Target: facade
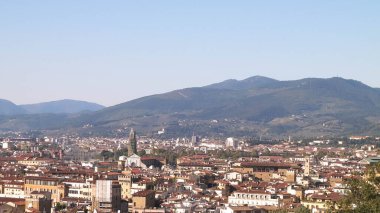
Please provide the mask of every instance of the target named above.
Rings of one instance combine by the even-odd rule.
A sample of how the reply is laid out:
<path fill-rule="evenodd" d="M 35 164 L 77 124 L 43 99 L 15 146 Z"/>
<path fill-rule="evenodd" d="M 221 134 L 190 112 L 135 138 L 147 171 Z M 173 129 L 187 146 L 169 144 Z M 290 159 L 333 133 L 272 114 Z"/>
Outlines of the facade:
<path fill-rule="evenodd" d="M 128 156 L 130 156 L 134 154 L 137 154 L 137 144 L 136 133 L 132 128 L 129 135 L 128 152 Z"/>
<path fill-rule="evenodd" d="M 131 173 L 126 171 L 125 171 L 120 175 L 118 176 L 118 180 L 121 186 L 121 196 L 123 199 L 128 198 L 130 198 L 132 194 L 131 193 L 132 180 Z"/>
<path fill-rule="evenodd" d="M 279 199 L 277 195 L 276 194 L 272 194 L 264 191 L 247 190 L 245 191 L 236 191 L 229 196 L 228 199 L 228 204 L 232 205 L 238 205 L 257 206 L 274 206 L 278 207 L 279 205 Z"/>
<path fill-rule="evenodd" d="M 143 210 L 147 209 L 150 209 L 154 207 L 155 207 L 155 192 L 152 190 L 143 190 L 145 191 L 140 191 L 134 194 L 133 195 L 132 201 L 133 207 L 133 212 L 146 212 Z"/>
<path fill-rule="evenodd" d="M 116 212 L 120 210 L 121 210 L 121 185 L 111 180 L 97 180 L 96 183 L 96 188 L 95 201 L 93 206 L 96 211 L 99 212 Z"/>
<path fill-rule="evenodd" d="M 235 181 L 233 180 L 241 182 L 243 181 L 243 175 L 241 173 L 237 172 L 229 172 L 224 175 L 224 179 L 231 181 Z"/>
<path fill-rule="evenodd" d="M 51 198 L 51 193 L 49 192 L 35 192 L 37 191 L 30 193 L 29 197 L 25 199 L 26 208 L 28 211 L 28 209 L 32 212 L 35 210 L 42 212 L 50 213 L 52 208 L 52 204 L 53 200 Z"/>
<path fill-rule="evenodd" d="M 305 198 L 307 199 L 302 200 L 301 203 L 304 206 L 316 213 L 324 213 L 331 212 L 331 209 L 335 209 L 337 206 L 337 201 L 341 199 L 342 195 L 338 193 L 332 192 L 328 193 L 315 193 L 310 195 Z"/>
<path fill-rule="evenodd" d="M 306 157 L 305 159 L 304 172 L 304 176 L 308 177 L 310 174 L 310 157 Z"/>
<path fill-rule="evenodd" d="M 232 148 L 236 149 L 238 147 L 238 143 L 234 138 L 230 137 L 231 138 L 227 138 L 226 141 L 226 147 L 228 148 Z"/>
<path fill-rule="evenodd" d="M 61 183 L 59 178 L 45 177 L 26 177 L 25 180 L 24 190 L 25 196 L 29 196 L 34 192 L 50 192 L 51 194 L 51 199 L 52 199 L 54 203 L 62 201 L 60 200 L 67 195 L 67 189 L 65 185 Z"/>
<path fill-rule="evenodd" d="M 267 211 L 253 207 L 245 206 L 228 206 L 226 207 L 221 209 L 220 212 L 221 213 L 267 213 Z"/>
<path fill-rule="evenodd" d="M 6 197 L 23 198 L 24 196 L 24 185 L 23 183 L 15 182 L 12 182 L 8 183 L 4 183 L 3 188 L 3 193 Z"/>
<path fill-rule="evenodd" d="M 144 167 L 145 169 L 145 165 L 142 163 L 141 158 L 141 157 L 136 154 L 133 154 L 129 156 L 126 161 L 126 165 L 124 166 L 129 167 Z"/>
<path fill-rule="evenodd" d="M 295 182 L 296 178 L 297 172 L 299 169 L 298 165 L 292 164 L 283 163 L 263 162 L 245 162 L 240 164 L 240 166 L 232 168 L 234 169 L 232 170 L 242 173 L 254 174 L 256 176 L 255 177 L 259 178 L 264 181 L 270 181 L 273 179 L 281 179 L 285 181 L 290 183 Z"/>
<path fill-rule="evenodd" d="M 78 198 L 87 200 L 91 200 L 92 195 L 91 184 L 85 181 L 65 181 L 64 184 L 67 185 L 68 189 L 68 193 L 67 197 L 72 198 Z"/>

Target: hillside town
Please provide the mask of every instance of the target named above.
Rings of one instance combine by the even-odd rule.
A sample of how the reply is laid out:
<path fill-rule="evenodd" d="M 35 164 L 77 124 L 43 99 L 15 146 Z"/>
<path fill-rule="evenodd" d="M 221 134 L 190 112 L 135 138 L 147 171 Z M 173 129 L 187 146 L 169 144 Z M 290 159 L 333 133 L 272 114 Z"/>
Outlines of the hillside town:
<path fill-rule="evenodd" d="M 167 139 L 156 139 L 139 136 L 132 128 L 128 138 L 71 138 L 67 137 L 55 138 L 50 137 L 38 138 L 0 138 L 2 146 L 0 161 L 1 166 L 0 177 L 0 212 L 28 212 L 33 213 L 70 212 L 175 213 L 255 213 L 278 212 L 329 212 L 339 207 L 340 203 L 350 191 L 346 181 L 358 179 L 363 181 L 368 177 L 368 167 L 380 162 L 378 144 L 379 138 L 353 136 L 345 139 L 329 139 L 273 141 L 247 140 L 232 138 L 221 139 L 201 138 L 195 135 L 190 138 Z"/>

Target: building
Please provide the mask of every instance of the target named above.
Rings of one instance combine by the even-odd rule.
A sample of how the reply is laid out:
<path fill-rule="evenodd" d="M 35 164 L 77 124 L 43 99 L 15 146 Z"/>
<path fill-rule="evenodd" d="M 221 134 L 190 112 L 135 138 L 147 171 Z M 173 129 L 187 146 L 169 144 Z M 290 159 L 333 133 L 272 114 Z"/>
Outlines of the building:
<path fill-rule="evenodd" d="M 50 213 L 52 208 L 52 204 L 53 200 L 51 198 L 51 193 L 49 192 L 39 192 L 35 191 L 30 193 L 29 197 L 25 199 L 26 208 L 26 212 L 35 212 L 36 209 L 39 212 L 43 212 Z"/>
<path fill-rule="evenodd" d="M 137 167 L 146 168 L 146 166 L 142 163 L 141 158 L 141 157 L 136 154 L 133 153 L 133 154 L 128 157 L 126 161 L 126 165 L 124 166 L 129 167 Z"/>
<path fill-rule="evenodd" d="M 4 184 L 2 188 L 3 194 L 7 197 L 20 198 L 24 198 L 24 183 L 20 182 L 9 182 Z"/>
<path fill-rule="evenodd" d="M 143 210 L 154 208 L 155 206 L 155 192 L 152 190 L 143 190 L 145 191 L 140 191 L 134 194 L 133 195 L 132 201 L 133 207 L 133 211 L 134 213 L 138 212 L 138 213 L 142 212 L 146 212 Z"/>
<path fill-rule="evenodd" d="M 26 197 L 31 195 L 32 192 L 50 192 L 51 194 L 51 199 L 52 199 L 54 203 L 59 202 L 60 202 L 63 197 L 67 196 L 67 186 L 64 185 L 59 178 L 47 177 L 42 177 L 28 176 L 30 177 L 25 177 L 24 192 Z"/>
<path fill-rule="evenodd" d="M 191 139 L 191 142 L 192 146 L 196 146 L 199 145 L 200 139 L 198 136 L 194 135 L 193 135 Z"/>
<path fill-rule="evenodd" d="M 304 172 L 304 176 L 308 177 L 310 174 L 310 157 L 306 157 L 305 159 Z"/>
<path fill-rule="evenodd" d="M 244 162 L 239 165 L 241 166 L 233 167 L 233 170 L 242 173 L 249 174 L 253 174 L 258 178 L 263 180 L 269 182 L 273 179 L 281 179 L 287 182 L 295 182 L 296 178 L 297 172 L 300 169 L 298 165 L 294 164 L 285 163 L 263 162 Z"/>
<path fill-rule="evenodd" d="M 371 157 L 363 159 L 360 161 L 359 162 L 360 164 L 365 165 L 372 165 L 376 164 L 380 162 L 380 156 L 376 157 Z"/>
<path fill-rule="evenodd" d="M 91 184 L 83 180 L 84 181 L 78 180 L 70 180 L 72 181 L 67 181 L 63 182 L 68 188 L 68 193 L 67 197 L 72 198 L 77 198 L 84 199 L 90 201 L 92 196 L 91 189 Z"/>
<path fill-rule="evenodd" d="M 26 212 L 25 209 L 25 199 L 14 198 L 10 198 L 0 197 L 0 212 L 3 213 L 21 213 Z"/>
<path fill-rule="evenodd" d="M 130 156 L 134 154 L 137 154 L 137 146 L 136 131 L 135 133 L 134 129 L 131 129 L 129 136 L 128 151 L 128 156 Z"/>
<path fill-rule="evenodd" d="M 232 206 L 236 205 L 237 206 L 244 206 L 242 205 L 251 206 L 272 206 L 279 207 L 279 197 L 275 194 L 271 194 L 271 193 L 259 190 L 240 190 L 236 191 L 228 197 L 228 204 Z"/>
<path fill-rule="evenodd" d="M 305 199 L 301 201 L 301 204 L 314 212 L 319 213 L 324 213 L 331 212 L 331 209 L 335 209 L 337 205 L 337 202 L 342 199 L 343 195 L 333 192 L 318 192 L 308 195 Z"/>
<path fill-rule="evenodd" d="M 116 212 L 120 210 L 121 212 L 121 185 L 118 183 L 111 180 L 97 180 L 96 182 L 96 186 L 95 201 L 93 204 L 93 208 L 98 212 Z"/>
<path fill-rule="evenodd" d="M 232 148 L 236 149 L 238 145 L 238 143 L 234 138 L 230 137 L 231 138 L 227 138 L 226 141 L 226 147 L 228 148 Z"/>
<path fill-rule="evenodd" d="M 245 206 L 229 206 L 222 208 L 220 211 L 220 213 L 266 213 L 267 211 L 255 207 Z"/>
<path fill-rule="evenodd" d="M 130 198 L 132 194 L 131 193 L 132 179 L 132 175 L 130 171 L 123 171 L 121 175 L 118 176 L 118 180 L 120 185 L 121 185 L 121 196 L 123 199 L 128 198 Z"/>

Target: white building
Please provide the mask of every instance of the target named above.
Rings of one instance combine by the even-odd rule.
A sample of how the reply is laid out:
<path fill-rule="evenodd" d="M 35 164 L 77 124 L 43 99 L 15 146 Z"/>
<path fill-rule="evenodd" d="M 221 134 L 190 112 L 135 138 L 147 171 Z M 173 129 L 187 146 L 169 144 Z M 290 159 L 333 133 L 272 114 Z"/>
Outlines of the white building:
<path fill-rule="evenodd" d="M 113 181 L 111 180 L 98 180 L 96 181 L 95 202 L 95 206 L 94 204 L 95 209 L 99 212 L 116 212 L 121 209 L 121 185 L 117 183 L 113 183 Z"/>
<path fill-rule="evenodd" d="M 224 179 L 231 181 L 237 181 L 242 182 L 243 180 L 243 175 L 241 173 L 237 172 L 228 172 L 224 175 Z"/>
<path fill-rule="evenodd" d="M 227 138 L 226 141 L 226 147 L 230 147 L 236 149 L 238 145 L 238 143 L 234 138 L 230 137 L 231 138 Z"/>
<path fill-rule="evenodd" d="M 80 198 L 88 200 L 91 200 L 92 194 L 92 192 L 91 183 L 83 181 L 68 181 L 64 182 L 68 187 L 68 197 L 73 198 Z"/>
<path fill-rule="evenodd" d="M 141 157 L 136 154 L 132 154 L 134 155 L 129 156 L 126 160 L 125 166 L 128 167 L 137 167 L 146 168 L 146 165 L 141 162 Z"/>
<path fill-rule="evenodd" d="M 240 206 L 244 205 L 251 206 L 274 206 L 278 207 L 279 205 L 279 199 L 277 195 L 276 194 L 272 194 L 268 192 L 257 190 L 246 190 L 242 191 L 236 191 L 228 197 L 228 204 L 232 205 L 233 206 Z"/>
<path fill-rule="evenodd" d="M 268 212 L 262 209 L 259 209 L 255 207 L 245 206 L 225 206 L 227 207 L 223 207 L 220 209 L 220 213 L 243 213 L 241 212 L 250 213 L 261 213 Z"/>
<path fill-rule="evenodd" d="M 3 142 L 2 145 L 3 150 L 4 149 L 8 149 L 9 147 L 9 143 L 7 142 Z"/>

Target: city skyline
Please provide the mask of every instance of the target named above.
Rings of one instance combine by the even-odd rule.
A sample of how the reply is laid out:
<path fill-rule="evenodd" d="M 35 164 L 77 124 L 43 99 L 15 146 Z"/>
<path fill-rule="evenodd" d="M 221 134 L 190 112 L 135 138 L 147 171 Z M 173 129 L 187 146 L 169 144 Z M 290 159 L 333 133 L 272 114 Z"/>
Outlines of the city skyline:
<path fill-rule="evenodd" d="M 289 2 L 265 1 L 241 1 L 235 2 L 223 1 L 189 2 L 164 1 L 156 2 L 143 1 L 133 2 L 115 1 L 106 4 L 98 1 L 32 2 L 24 1 L 22 5 L 14 2 L 0 2 L 0 57 L 0 74 L 3 80 L 0 86 L 0 98 L 9 100 L 17 104 L 26 104 L 65 99 L 73 99 L 95 102 L 103 105 L 110 106 L 147 95 L 162 93 L 181 88 L 203 86 L 229 79 L 242 79 L 257 75 L 265 76 L 279 80 L 290 80 L 312 77 L 328 78 L 337 76 L 345 78 L 358 80 L 373 87 L 380 87 L 378 82 L 380 62 L 377 58 L 380 53 L 380 42 L 379 15 L 380 3 L 374 1 L 358 2 L 354 1 L 314 2 L 295 1 Z"/>

